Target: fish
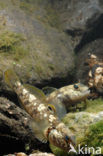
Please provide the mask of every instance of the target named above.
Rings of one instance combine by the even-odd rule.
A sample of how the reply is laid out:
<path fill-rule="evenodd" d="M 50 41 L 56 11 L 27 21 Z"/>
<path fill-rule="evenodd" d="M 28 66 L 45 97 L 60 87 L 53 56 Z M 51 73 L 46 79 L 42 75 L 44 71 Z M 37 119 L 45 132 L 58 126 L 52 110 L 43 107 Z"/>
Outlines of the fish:
<path fill-rule="evenodd" d="M 97 64 L 96 65 L 95 64 L 89 72 L 88 75 L 89 80 L 88 78 L 89 81 L 88 82 L 89 87 L 93 90 L 95 87 L 95 90 L 98 94 L 103 95 L 103 65 L 101 66 Z"/>
<path fill-rule="evenodd" d="M 50 103 L 51 101 L 53 106 L 54 104 L 54 106 L 56 109 L 57 116 L 58 116 L 60 120 L 67 114 L 67 112 L 66 108 L 64 104 L 60 103 L 57 101 L 56 102 L 54 98 L 54 101 L 52 98 L 52 101 L 50 99 Z M 42 88 L 43 93 L 45 94 L 47 98 L 46 99 L 48 102 L 48 96 L 53 92 L 59 90 L 57 88 L 51 87 L 46 87 Z"/>
<path fill-rule="evenodd" d="M 103 59 L 98 58 L 96 55 L 92 54 L 91 53 L 88 60 L 87 58 L 87 62 L 88 64 L 90 69 L 88 75 L 88 85 L 90 89 L 91 87 L 91 91 L 95 93 L 95 95 L 98 94 L 98 96 L 101 95 L 103 95 Z"/>
<path fill-rule="evenodd" d="M 53 92 L 49 95 L 48 95 L 46 100 L 47 100 L 48 103 L 52 104 L 56 103 L 56 105 L 60 106 L 58 107 L 62 106 L 63 109 L 63 104 L 68 112 L 69 110 L 69 108 L 72 104 L 72 106 L 78 103 L 78 102 L 85 101 L 88 96 L 90 95 L 90 91 L 89 87 L 81 83 L 74 83 L 76 84 L 72 84 L 67 86 L 62 87 L 59 89 Z"/>
<path fill-rule="evenodd" d="M 76 142 L 74 134 L 68 129 L 64 123 L 60 120 L 56 114 L 56 110 L 54 105 L 47 103 L 47 101 L 45 99 L 45 95 L 37 88 L 28 84 L 24 85 L 21 83 L 17 75 L 14 71 L 13 69 L 7 69 L 4 73 L 4 78 L 5 82 L 17 95 L 19 99 L 21 104 L 25 110 L 31 117 L 30 127 L 34 132 L 35 137 L 42 142 L 45 143 L 48 141 L 49 143 L 66 151 L 69 152 L 71 143 L 74 147 L 76 143 Z"/>

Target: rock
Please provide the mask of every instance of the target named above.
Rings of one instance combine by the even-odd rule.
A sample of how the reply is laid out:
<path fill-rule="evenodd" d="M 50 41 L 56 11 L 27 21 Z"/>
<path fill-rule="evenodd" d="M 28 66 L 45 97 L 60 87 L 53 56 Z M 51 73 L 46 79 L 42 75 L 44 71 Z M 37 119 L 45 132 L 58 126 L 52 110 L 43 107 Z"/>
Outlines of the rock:
<path fill-rule="evenodd" d="M 0 146 L 2 150 L 0 150 L 0 155 L 1 155 L 13 152 L 23 151 L 28 152 L 28 151 L 32 151 L 32 149 L 38 149 L 38 147 L 39 147 L 41 151 L 49 151 L 49 149 L 48 144 L 43 144 L 35 138 L 35 135 L 30 126 L 29 125 L 31 124 L 29 124 L 31 120 L 30 116 L 22 109 L 17 106 L 12 102 L 2 97 L 0 97 Z M 4 148 L 2 147 L 7 147 L 9 148 Z"/>
<path fill-rule="evenodd" d="M 58 20 L 58 16 L 55 10 L 53 9 L 48 1 L 21 1 L 8 1 L 0 0 L 0 26 L 1 30 L 0 35 L 0 50 L 2 53 L 0 56 L 0 68 L 4 73 L 4 70 L 8 68 L 13 67 L 20 78 L 24 83 L 26 82 L 31 84 L 40 86 L 41 87 L 46 85 L 44 84 L 51 84 L 55 86 L 56 83 L 57 86 L 67 83 L 71 82 L 71 79 L 75 65 L 74 64 L 74 54 L 73 49 L 71 45 L 71 41 L 70 37 L 63 32 L 58 29 L 59 23 L 55 24 Z M 4 87 L 4 85 L 1 86 Z"/>
<path fill-rule="evenodd" d="M 56 156 L 54 154 L 44 153 L 37 153 L 33 154 L 28 155 L 30 156 Z"/>
<path fill-rule="evenodd" d="M 38 152 L 40 153 L 29 154 L 28 156 L 56 156 L 54 154 L 46 153 Z M 21 153 L 10 154 L 5 156 L 27 156 L 25 153 L 19 152 Z"/>
<path fill-rule="evenodd" d="M 73 37 L 73 43 L 75 51 L 75 52 L 79 52 L 82 47 L 86 44 L 102 36 L 103 38 L 102 26 L 103 28 L 103 4 L 102 0 L 79 0 L 81 1 L 73 0 L 70 1 L 66 0 L 62 1 L 56 0 L 53 5 L 57 10 L 58 7 L 58 11 L 60 15 L 61 24 L 62 30 L 63 28 L 65 32 Z"/>
<path fill-rule="evenodd" d="M 76 60 L 76 64 L 77 68 L 76 70 L 79 72 L 76 72 L 76 76 L 77 80 L 81 80 L 79 81 L 85 84 L 88 84 L 88 73 L 90 69 L 88 65 L 86 65 L 86 61 L 89 57 L 88 56 L 89 53 L 93 54 L 97 56 L 99 60 L 102 60 L 103 58 L 103 51 L 102 53 L 103 45 L 103 39 L 98 39 L 94 41 L 85 46 L 83 46 L 85 47 L 81 49 L 80 54 L 79 52 Z M 81 63 L 78 61 L 81 60 Z"/>

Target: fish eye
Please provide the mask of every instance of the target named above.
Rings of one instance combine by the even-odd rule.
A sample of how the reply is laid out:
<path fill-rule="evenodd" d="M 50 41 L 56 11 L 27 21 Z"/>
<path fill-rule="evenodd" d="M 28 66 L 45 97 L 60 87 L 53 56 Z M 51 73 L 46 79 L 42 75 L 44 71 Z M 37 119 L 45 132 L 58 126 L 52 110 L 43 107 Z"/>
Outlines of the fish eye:
<path fill-rule="evenodd" d="M 74 84 L 74 88 L 77 89 L 79 88 L 78 85 Z"/>
<path fill-rule="evenodd" d="M 51 112 L 52 110 L 52 109 L 49 105 L 48 108 Z"/>
<path fill-rule="evenodd" d="M 54 112 L 56 111 L 54 106 L 52 104 L 48 104 L 48 110 Z"/>
<path fill-rule="evenodd" d="M 65 136 L 65 140 L 68 141 L 69 139 L 69 137 L 67 136 Z"/>

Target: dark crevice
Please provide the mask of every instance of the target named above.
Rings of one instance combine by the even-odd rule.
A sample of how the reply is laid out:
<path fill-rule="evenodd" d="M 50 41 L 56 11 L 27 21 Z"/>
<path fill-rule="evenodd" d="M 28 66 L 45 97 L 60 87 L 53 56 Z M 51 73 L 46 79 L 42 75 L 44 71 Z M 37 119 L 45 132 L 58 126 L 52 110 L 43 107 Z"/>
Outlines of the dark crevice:
<path fill-rule="evenodd" d="M 5 111 L 2 109 L 0 109 L 0 113 L 1 113 L 8 118 L 11 119 L 19 120 L 19 118 L 15 115 L 17 114 L 11 114 L 7 111 L 9 110 Z"/>
<path fill-rule="evenodd" d="M 73 37 L 80 36 L 83 34 L 83 30 L 79 29 L 77 29 L 73 30 L 68 29 L 64 30 L 64 32 Z"/>
<path fill-rule="evenodd" d="M 98 18 L 99 19 L 95 21 L 91 24 L 88 23 L 89 31 L 85 32 L 79 44 L 77 45 L 75 49 L 75 53 L 78 53 L 83 47 L 84 46 L 89 43 L 99 38 L 103 38 L 103 14 Z"/>
<path fill-rule="evenodd" d="M 5 97 L 9 100 L 13 102 L 17 105 L 20 106 L 19 101 L 18 103 L 18 99 L 16 93 L 15 93 L 11 91 L 4 90 L 0 91 L 0 97 Z"/>
<path fill-rule="evenodd" d="M 69 73 L 66 77 L 61 78 L 58 76 L 59 77 L 55 77 L 49 80 L 45 80 L 39 83 L 35 84 L 35 86 L 41 89 L 44 87 L 49 86 L 49 87 L 60 88 L 66 85 L 72 84 L 74 82 L 75 69 L 73 69 L 74 71 L 71 71 L 74 73 L 70 75 Z"/>
<path fill-rule="evenodd" d="M 16 141 L 16 139 L 11 139 L 11 137 L 9 141 L 8 137 L 4 136 L 0 136 L 0 150 L 1 148 L 0 152 L 0 156 L 1 156 L 5 154 L 18 152 L 23 151 L 25 151 L 24 147 L 24 143 L 23 143 L 20 141 Z M 8 143 L 7 141 L 8 139 Z"/>

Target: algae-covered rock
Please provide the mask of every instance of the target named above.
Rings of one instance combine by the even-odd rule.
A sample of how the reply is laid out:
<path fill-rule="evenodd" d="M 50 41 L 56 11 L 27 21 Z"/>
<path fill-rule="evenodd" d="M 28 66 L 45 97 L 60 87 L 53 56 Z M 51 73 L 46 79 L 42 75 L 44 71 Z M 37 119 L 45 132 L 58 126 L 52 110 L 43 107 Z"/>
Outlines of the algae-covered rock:
<path fill-rule="evenodd" d="M 50 143 L 50 147 L 53 153 L 57 156 L 68 156 L 68 153 L 55 146 L 51 144 Z"/>
<path fill-rule="evenodd" d="M 85 135 L 82 139 L 81 137 L 80 143 L 82 144 L 82 147 L 84 145 L 88 145 L 88 147 L 95 147 L 93 148 L 101 147 L 102 155 L 103 153 L 103 118 L 102 116 L 102 120 L 101 120 L 98 122 L 94 124 L 89 126 L 90 127 L 86 130 Z"/>
<path fill-rule="evenodd" d="M 87 106 L 84 111 L 73 113 L 68 113 L 63 119 L 63 121 L 66 125 L 72 132 L 76 137 L 76 146 L 75 148 L 78 152 L 78 146 L 80 145 L 82 147 L 88 146 L 89 147 L 94 147 L 96 151 L 97 146 L 98 147 L 100 147 L 103 155 L 103 99 L 98 99 L 96 100 L 88 100 L 87 102 Z M 50 145 L 52 146 L 50 146 L 53 152 L 57 155 L 62 156 L 64 153 L 64 155 L 68 155 L 59 149 Z"/>
<path fill-rule="evenodd" d="M 27 82 L 33 84 L 41 84 L 41 86 L 51 81 L 55 82 L 56 79 L 61 81 L 57 81 L 57 84 L 66 83 L 72 80 L 67 78 L 73 75 L 73 72 L 71 72 L 74 68 L 74 56 L 73 49 L 71 45 L 70 37 L 58 28 L 59 24 L 58 20 L 58 16 L 55 10 L 50 6 L 48 1 L 36 0 L 37 1 L 31 0 L 27 1 L 23 0 L 24 1 L 18 0 L 11 0 L 7 1 L 5 0 L 1 0 L 0 3 L 0 68 L 3 72 L 7 68 L 13 67 L 23 82 Z"/>

